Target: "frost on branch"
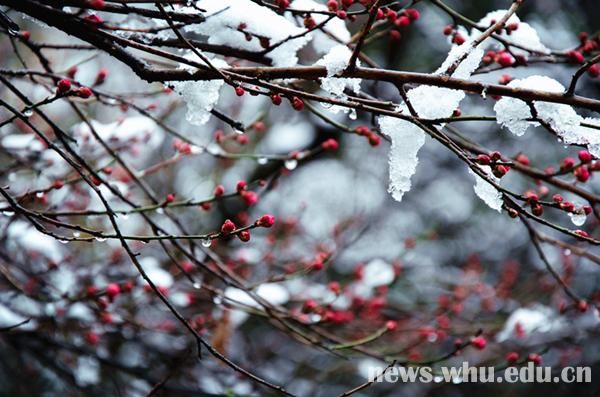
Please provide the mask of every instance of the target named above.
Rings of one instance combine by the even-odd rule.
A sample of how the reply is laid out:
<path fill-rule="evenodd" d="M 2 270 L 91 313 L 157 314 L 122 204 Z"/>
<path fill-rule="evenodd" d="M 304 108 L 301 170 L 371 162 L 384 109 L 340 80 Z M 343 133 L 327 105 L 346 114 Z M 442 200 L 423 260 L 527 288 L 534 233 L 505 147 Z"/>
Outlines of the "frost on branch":
<path fill-rule="evenodd" d="M 475 177 L 476 181 L 474 188 L 475 194 L 491 208 L 499 212 L 500 212 L 503 204 L 502 195 L 493 185 L 473 171 L 469 168 L 469 173 Z M 500 180 L 493 175 L 489 166 L 479 166 L 487 175 L 492 180 L 497 183 Z"/>
<path fill-rule="evenodd" d="M 187 106 L 186 120 L 194 125 L 200 126 L 206 123 L 210 119 L 211 111 L 218 102 L 220 90 L 224 83 L 224 80 L 209 80 L 205 81 L 174 81 L 169 83 L 177 93 L 181 95 Z M 228 67 L 227 63 L 221 60 L 214 59 L 210 61 L 213 66 L 217 68 L 221 68 Z M 201 62 L 194 54 L 194 60 Z M 182 67 L 189 69 L 189 65 L 182 65 Z"/>
<path fill-rule="evenodd" d="M 548 124 L 566 144 L 588 145 L 588 150 L 595 156 L 600 155 L 600 130 L 580 125 L 584 123 L 600 126 L 600 120 L 592 118 L 583 118 L 569 105 L 535 101 L 533 105 L 539 119 Z M 532 117 L 531 108 L 524 101 L 514 98 L 504 97 L 496 103 L 495 108 L 497 123 L 509 129 L 510 132 L 521 137 L 527 130 L 530 125 L 539 125 L 536 122 L 526 120 Z M 511 81 L 507 86 L 515 88 L 523 88 L 550 92 L 561 93 L 566 90 L 560 82 L 548 77 L 536 75 Z"/>
<path fill-rule="evenodd" d="M 360 89 L 361 78 L 345 78 L 333 77 L 344 71 L 348 66 L 352 52 L 346 45 L 339 45 L 332 48 L 324 57 L 319 60 L 316 64 L 321 66 L 325 66 L 327 71 L 327 77 L 321 79 L 321 87 L 326 91 L 337 97 L 344 97 L 344 91 L 346 87 L 357 93 Z M 358 67 L 360 64 L 357 60 Z"/>
<path fill-rule="evenodd" d="M 322 29 L 318 29 L 311 32 L 312 38 L 311 45 L 318 54 L 325 54 L 341 42 L 346 43 L 350 41 L 351 35 L 346 26 L 346 23 L 341 18 L 332 18 L 329 22 L 325 23 Z M 327 7 L 312 0 L 295 0 L 293 3 L 293 8 L 296 9 L 316 11 L 328 11 Z M 317 25 L 323 23 L 328 17 L 327 15 L 314 13 L 312 17 Z M 302 24 L 302 18 L 297 16 L 297 22 Z M 337 41 L 328 35 L 328 33 L 339 40 Z"/>
<path fill-rule="evenodd" d="M 268 46 L 276 44 L 293 36 L 298 35 L 306 30 L 296 26 L 290 21 L 266 7 L 261 6 L 250 0 L 201 0 L 196 3 L 197 8 L 206 9 L 206 20 L 201 23 L 187 26 L 185 30 L 194 32 L 208 36 L 209 44 L 223 45 L 255 52 L 261 52 Z M 298 60 L 296 52 L 310 40 L 310 34 L 287 41 L 267 53 L 266 57 L 272 60 L 274 66 L 293 66 L 297 64 Z"/>
<path fill-rule="evenodd" d="M 513 14 L 508 20 L 505 25 L 518 24 L 518 29 L 511 31 L 510 36 L 504 29 L 499 33 L 495 34 L 512 44 L 514 44 L 530 50 L 545 54 L 549 54 L 550 50 L 542 44 L 536 30 L 527 23 L 520 20 L 518 16 Z M 500 9 L 489 13 L 477 23 L 478 26 L 485 29 L 501 19 L 506 15 L 508 10 Z M 493 38 L 488 38 L 482 44 L 483 47 L 489 47 L 493 45 L 502 48 L 500 43 L 495 42 Z M 515 54 L 527 56 L 529 52 L 512 46 L 511 51 Z M 481 34 L 480 30 L 473 28 L 470 35 L 470 39 L 474 39 Z"/>
<path fill-rule="evenodd" d="M 401 201 L 404 193 L 410 190 L 411 186 L 411 177 L 415 173 L 418 162 L 418 152 L 425 142 L 425 136 L 419 127 L 408 121 L 387 116 L 379 117 L 378 121 L 382 133 L 390 137 L 391 141 L 391 146 L 389 156 L 389 184 L 388 191 L 396 201 Z"/>

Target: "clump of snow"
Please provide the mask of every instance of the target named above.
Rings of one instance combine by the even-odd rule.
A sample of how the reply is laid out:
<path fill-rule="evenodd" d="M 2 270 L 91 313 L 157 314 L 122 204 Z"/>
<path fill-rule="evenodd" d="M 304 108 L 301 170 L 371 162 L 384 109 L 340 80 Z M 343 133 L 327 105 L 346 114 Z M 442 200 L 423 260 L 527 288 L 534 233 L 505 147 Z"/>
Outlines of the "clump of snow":
<path fill-rule="evenodd" d="M 256 295 L 273 305 L 281 305 L 287 303 L 290 297 L 288 290 L 283 286 L 277 283 L 265 283 L 258 286 L 255 291 Z M 260 307 L 261 305 L 249 294 L 245 291 L 234 287 L 229 287 L 225 290 L 224 297 L 236 302 L 233 303 L 239 303 L 254 307 Z"/>
<path fill-rule="evenodd" d="M 97 384 L 100 380 L 100 365 L 97 359 L 90 357 L 84 356 L 80 356 L 77 361 L 77 365 L 73 372 L 74 377 L 76 382 L 79 386 L 84 387 L 90 385 Z"/>
<path fill-rule="evenodd" d="M 434 119 L 450 117 L 455 109 L 459 106 L 460 101 L 465 97 L 465 93 L 462 91 L 439 87 L 434 87 L 422 85 L 407 92 L 407 96 L 416 112 L 421 117 Z"/>
<path fill-rule="evenodd" d="M 510 132 L 517 136 L 521 136 L 525 134 L 530 125 L 534 125 L 537 123 L 528 121 L 526 119 L 531 117 L 531 112 L 528 106 L 524 101 L 514 98 L 504 97 L 495 103 L 494 110 L 496 113 L 496 119 L 497 123 L 509 129 Z"/>
<path fill-rule="evenodd" d="M 33 133 L 29 134 L 17 133 L 7 135 L 2 138 L 2 146 L 5 150 L 24 156 L 31 153 L 32 151 L 39 152 L 45 149 L 45 147 L 41 140 Z"/>
<path fill-rule="evenodd" d="M 390 182 L 388 190 L 396 201 L 401 201 L 404 193 L 410 190 L 411 183 L 410 179 L 415 172 L 418 161 L 418 151 L 424 143 L 425 139 L 424 134 L 419 127 L 408 121 L 385 116 L 378 119 L 382 132 L 391 138 L 392 142 L 389 156 L 390 174 Z M 413 108 L 419 117 L 435 119 L 450 117 L 458 107 L 465 95 L 463 91 L 440 87 L 422 85 L 408 91 L 406 95 Z M 451 74 L 452 77 L 468 79 L 479 64 L 484 54 L 480 48 L 472 46 L 472 43 L 468 42 L 460 46 L 452 48 L 447 58 L 435 73 L 440 74 L 446 73 L 464 54 L 468 54 Z M 398 109 L 408 114 L 408 107 L 404 104 Z"/>
<path fill-rule="evenodd" d="M 600 130 L 580 125 L 585 123 L 600 127 L 600 119 L 588 118 L 582 118 L 570 105 L 537 101 L 533 102 L 538 118 L 548 124 L 566 144 L 588 144 L 588 150 L 595 156 L 600 156 Z M 530 125 L 537 125 L 537 122 L 527 121 L 532 115 L 530 107 L 523 101 L 514 98 L 504 97 L 498 101 L 494 107 L 496 114 L 497 123 L 509 129 L 514 135 L 521 136 L 525 133 Z M 562 93 L 565 89 L 561 83 L 549 77 L 535 75 L 522 79 L 513 80 L 509 83 L 508 87 L 539 90 L 549 92 Z"/>
<path fill-rule="evenodd" d="M 201 23 L 186 26 L 185 30 L 194 32 L 208 36 L 209 44 L 225 45 L 241 49 L 257 52 L 264 50 L 260 43 L 259 38 L 268 39 L 270 46 L 294 36 L 298 35 L 306 30 L 295 25 L 283 16 L 279 15 L 267 7 L 261 6 L 250 0 L 223 0 L 219 1 L 207 0 L 201 0 L 196 3 L 197 7 L 206 10 L 206 20 Z M 298 63 L 297 51 L 309 41 L 311 35 L 305 35 L 285 42 L 266 54 L 266 57 L 272 60 L 274 66 L 294 66 Z M 252 39 L 247 41 L 245 33 L 250 34 Z"/>
<path fill-rule="evenodd" d="M 484 51 L 480 45 L 474 48 L 472 40 L 467 40 L 463 44 L 452 47 L 447 57 L 438 70 L 436 70 L 435 74 L 442 74 L 449 70 L 452 65 L 453 65 L 467 53 L 467 55 L 453 72 L 452 77 L 463 79 L 468 79 L 480 64 L 481 61 L 484 55 Z"/>
<path fill-rule="evenodd" d="M 381 259 L 374 259 L 367 264 L 363 269 L 361 283 L 366 285 L 370 287 L 376 287 L 390 284 L 394 281 L 395 277 L 395 272 L 393 266 Z"/>
<path fill-rule="evenodd" d="M 419 127 L 408 121 L 388 116 L 378 117 L 378 122 L 382 133 L 391 138 L 391 146 L 389 154 L 389 182 L 388 191 L 396 201 L 401 201 L 405 192 L 409 191 L 411 187 L 411 177 L 415 173 L 418 162 L 418 152 L 425 142 L 425 136 Z"/>
<path fill-rule="evenodd" d="M 585 213 L 575 214 L 577 213 L 570 213 L 568 214 L 572 222 L 575 226 L 581 226 L 586 222 L 587 216 Z"/>
<path fill-rule="evenodd" d="M 587 144 L 588 151 L 597 158 L 600 158 L 600 129 L 593 128 L 580 125 L 567 132 L 563 135 L 563 139 L 566 143 L 581 144 Z M 600 119 L 596 118 L 584 118 L 582 123 L 600 127 Z"/>
<path fill-rule="evenodd" d="M 571 106 L 562 104 L 535 101 L 534 106 L 538 118 L 549 124 L 561 137 L 566 138 L 566 143 L 574 143 L 570 137 L 572 132 L 578 128 L 582 120 L 581 116 L 578 115 Z M 494 107 L 497 117 L 497 122 L 506 127 L 515 135 L 520 136 L 524 134 L 530 125 L 534 125 L 537 123 L 528 121 L 525 119 L 532 117 L 531 111 L 528 105 L 524 101 L 514 98 L 504 97 L 498 101 Z M 507 85 L 512 88 L 517 88 L 532 89 L 558 93 L 564 92 L 564 86 L 554 79 L 544 76 L 535 75 L 522 79 L 515 79 Z"/>
<path fill-rule="evenodd" d="M 316 134 L 314 125 L 308 122 L 298 121 L 290 123 L 288 119 L 283 122 L 274 123 L 260 143 L 257 151 L 263 153 L 274 153 L 281 154 L 288 153 L 294 150 L 302 150 L 308 147 L 313 141 Z"/>
<path fill-rule="evenodd" d="M 13 246 L 14 252 L 19 252 L 23 250 L 30 252 L 36 252 L 57 263 L 63 259 L 64 253 L 63 249 L 55 239 L 39 231 L 29 223 L 24 221 L 15 221 L 8 226 L 7 235 L 7 241 Z"/>
<path fill-rule="evenodd" d="M 509 36 L 504 29 L 498 36 L 509 42 L 527 49 L 546 54 L 550 53 L 549 49 L 543 45 L 535 29 L 525 22 L 522 22 L 515 13 L 506 22 L 507 26 L 514 23 L 518 24 L 518 30 L 512 31 Z M 477 23 L 478 26 L 485 29 L 492 25 L 494 21 L 498 21 L 504 17 L 508 10 L 501 9 L 489 13 Z M 493 45 L 500 48 L 501 44 L 497 42 L 492 38 L 487 38 L 482 44 L 484 47 Z M 470 39 L 474 39 L 481 35 L 481 31 L 477 29 L 473 28 L 470 35 Z M 527 55 L 527 51 L 514 47 L 510 49 L 516 54 Z"/>
<path fill-rule="evenodd" d="M 346 26 L 345 21 L 339 18 L 333 18 L 320 29 L 311 32 L 312 37 L 311 44 L 315 51 L 319 54 L 327 53 L 341 42 L 346 43 L 351 39 L 351 35 Z M 327 7 L 312 0 L 294 0 L 292 5 L 294 9 L 317 11 L 328 11 Z M 312 14 L 313 19 L 317 25 L 324 22 L 329 17 L 324 14 Z M 297 17 L 297 23 L 303 22 L 301 17 Z M 340 40 L 339 42 L 328 35 L 327 33 Z"/>
<path fill-rule="evenodd" d="M 167 271 L 161 268 L 158 260 L 149 256 L 144 258 L 140 259 L 140 264 L 145 271 L 150 280 L 154 283 L 157 287 L 168 288 L 172 286 L 174 282 L 173 276 Z"/>
<path fill-rule="evenodd" d="M 347 68 L 349 60 L 352 54 L 352 52 L 347 46 L 343 45 L 338 45 L 330 50 L 326 55 L 317 62 L 317 65 L 321 65 L 326 67 L 327 73 L 327 77 L 331 77 L 337 75 Z"/>
<path fill-rule="evenodd" d="M 520 308 L 516 310 L 510 315 L 501 331 L 496 335 L 496 339 L 501 342 L 510 339 L 514 336 L 516 326 L 519 325 L 526 335 L 534 333 L 542 333 L 558 331 L 566 326 L 564 320 L 558 316 L 550 307 L 537 304 L 529 308 Z"/>
<path fill-rule="evenodd" d="M 499 212 L 500 212 L 503 204 L 502 195 L 493 185 L 469 168 L 469 173 L 475 177 L 476 181 L 474 188 L 474 190 L 478 197 L 483 201 L 491 208 Z M 479 166 L 487 175 L 492 180 L 497 183 L 500 180 L 493 175 L 489 166 Z"/>
<path fill-rule="evenodd" d="M 383 361 L 373 358 L 364 358 L 359 361 L 357 365 L 357 370 L 360 375 L 365 379 L 370 380 L 368 381 L 382 379 L 382 375 L 383 376 L 388 365 Z"/>
<path fill-rule="evenodd" d="M 206 123 L 209 119 L 211 115 L 211 111 L 218 102 L 220 90 L 224 83 L 224 80 L 214 79 L 216 80 L 198 81 L 173 81 L 169 83 L 177 93 L 181 95 L 187 106 L 186 120 L 193 125 L 200 126 Z M 209 60 L 213 66 L 217 68 L 222 68 L 229 67 L 227 63 L 218 59 Z M 182 65 L 182 68 L 191 70 L 189 65 Z M 194 60 L 203 63 L 194 54 Z M 190 56 L 186 56 L 188 59 Z"/>
<path fill-rule="evenodd" d="M 324 57 L 317 61 L 316 65 L 325 66 L 327 71 L 327 78 L 321 78 L 321 87 L 326 91 L 337 97 L 344 97 L 343 91 L 348 88 L 355 92 L 360 90 L 361 78 L 344 78 L 334 77 L 344 71 L 348 66 L 352 53 L 352 52 L 346 45 L 339 45 L 332 48 Z M 357 59 L 357 66 L 360 66 L 360 62 Z"/>
<path fill-rule="evenodd" d="M 443 118 L 450 117 L 454 110 L 458 108 L 460 103 L 465 96 L 464 91 L 440 87 L 434 87 L 423 85 L 407 91 L 407 96 L 414 109 L 420 117 L 429 118 Z M 483 50 L 479 46 L 474 48 L 472 42 L 468 41 L 459 46 L 454 46 L 450 51 L 446 59 L 434 74 L 443 74 L 448 72 L 452 66 L 461 59 L 463 59 L 451 74 L 452 77 L 464 79 L 468 79 L 471 75 L 478 67 L 484 54 Z M 461 58 L 467 54 L 464 59 Z"/>
<path fill-rule="evenodd" d="M 275 306 L 282 305 L 288 302 L 290 298 L 290 293 L 285 287 L 277 283 L 264 283 L 257 287 L 254 294 Z M 248 293 L 241 289 L 233 287 L 227 287 L 224 292 L 224 296 L 227 302 L 232 305 L 240 305 L 249 306 L 255 308 L 260 308 L 262 305 Z M 231 322 L 234 327 L 239 325 L 247 319 L 248 313 L 241 309 L 235 309 L 231 311 Z"/>
<path fill-rule="evenodd" d="M 10 327 L 20 323 L 28 319 L 27 318 L 15 312 L 6 306 L 0 303 L 0 327 Z M 20 325 L 20 329 L 25 329 L 29 330 L 34 328 L 31 320 L 30 322 L 21 326 Z"/>

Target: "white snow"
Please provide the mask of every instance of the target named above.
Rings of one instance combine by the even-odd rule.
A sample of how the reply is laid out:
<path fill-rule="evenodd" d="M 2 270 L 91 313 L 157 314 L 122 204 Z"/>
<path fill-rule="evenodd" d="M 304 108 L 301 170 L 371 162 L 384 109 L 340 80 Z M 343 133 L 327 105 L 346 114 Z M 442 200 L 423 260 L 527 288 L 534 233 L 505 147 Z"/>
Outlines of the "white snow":
<path fill-rule="evenodd" d="M 395 274 L 393 266 L 381 259 L 374 259 L 367 264 L 363 269 L 363 273 L 361 281 L 364 284 L 371 287 L 375 287 L 389 284 L 393 282 L 395 278 Z"/>
<path fill-rule="evenodd" d="M 366 380 L 383 379 L 379 377 L 384 374 L 383 373 L 387 367 L 387 364 L 383 361 L 373 358 L 368 357 L 360 360 L 357 365 L 357 370 L 360 375 Z"/>
<path fill-rule="evenodd" d="M 194 32 L 208 36 L 208 40 L 210 44 L 224 45 L 256 52 L 262 51 L 258 36 L 269 39 L 272 45 L 296 35 L 300 34 L 306 30 L 296 26 L 289 20 L 266 7 L 261 6 L 250 0 L 201 0 L 196 3 L 198 7 L 206 10 L 207 19 L 201 23 L 186 26 L 185 30 Z M 311 35 L 307 35 L 287 41 L 265 55 L 273 61 L 273 65 L 283 67 L 296 65 L 298 61 L 297 51 L 309 41 Z M 238 30 L 241 24 L 246 25 L 242 31 L 256 35 L 248 42 L 244 33 Z"/>
<path fill-rule="evenodd" d="M 26 155 L 32 151 L 38 152 L 44 150 L 44 145 L 40 139 L 38 139 L 36 135 L 32 133 L 32 134 L 15 133 L 7 135 L 2 138 L 2 147 L 8 151 L 18 153 L 22 155 Z"/>
<path fill-rule="evenodd" d="M 580 117 L 570 105 L 545 102 L 535 100 L 534 105 L 538 118 L 549 124 L 565 144 L 587 144 L 590 152 L 597 158 L 600 154 L 600 130 L 583 126 L 582 122 L 600 127 L 600 119 Z M 530 125 L 537 125 L 537 122 L 525 121 L 532 116 L 529 106 L 523 101 L 514 98 L 504 97 L 498 101 L 494 107 L 496 113 L 497 123 L 508 129 L 514 135 L 521 136 L 525 133 Z M 534 75 L 523 79 L 517 79 L 510 82 L 508 87 L 532 89 L 548 92 L 560 93 L 565 91 L 564 85 L 553 79 L 545 76 Z"/>
<path fill-rule="evenodd" d="M 47 235 L 40 232 L 27 222 L 23 221 L 15 221 L 9 227 L 7 233 L 8 240 L 12 246 L 13 243 L 17 246 L 13 248 L 17 252 L 21 250 L 34 251 L 39 253 L 51 260 L 55 262 L 60 262 L 63 257 L 63 249 L 55 239 Z"/>
<path fill-rule="evenodd" d="M 407 92 L 407 96 L 416 112 L 421 117 L 434 119 L 450 117 L 455 109 L 459 106 L 460 101 L 465 97 L 465 93 L 462 91 L 439 87 L 434 87 L 422 85 Z"/>
<path fill-rule="evenodd" d="M 407 121 L 385 116 L 378 119 L 382 132 L 390 137 L 392 141 L 389 158 L 390 172 L 390 184 L 388 190 L 397 201 L 401 201 L 404 193 L 410 190 L 411 184 L 410 179 L 415 171 L 418 160 L 417 155 L 419 149 L 424 143 L 424 133 L 415 125 Z M 419 117 L 435 119 L 450 117 L 457 108 L 466 95 L 463 91 L 440 87 L 422 85 L 408 91 L 407 96 L 410 103 Z M 459 46 L 454 46 L 450 51 L 446 59 L 434 74 L 445 74 L 465 53 L 469 53 L 451 74 L 452 77 L 468 79 L 478 66 L 484 54 L 480 46 L 474 48 L 472 41 L 468 41 Z M 408 107 L 404 105 L 398 108 L 408 115 Z"/>
<path fill-rule="evenodd" d="M 337 97 L 344 97 L 343 93 L 346 87 L 355 92 L 360 90 L 361 78 L 343 78 L 333 77 L 344 71 L 348 66 L 352 52 L 346 45 L 337 45 L 330 50 L 324 57 L 317 61 L 316 65 L 325 66 L 327 70 L 327 78 L 320 78 L 321 84 L 321 88 Z M 360 63 L 357 59 L 357 65 L 360 66 Z"/>
<path fill-rule="evenodd" d="M 272 153 L 283 154 L 288 153 L 294 150 L 301 150 L 307 148 L 313 140 L 315 136 L 315 129 L 314 125 L 308 122 L 302 121 L 289 122 L 289 120 L 284 120 L 286 121 L 273 124 L 260 143 L 257 151 L 261 153 Z"/>
<path fill-rule="evenodd" d="M 435 74 L 443 74 L 460 58 L 466 53 L 470 53 L 462 61 L 452 74 L 453 77 L 463 79 L 468 79 L 477 68 L 479 65 L 484 55 L 484 52 L 481 45 L 473 48 L 473 41 L 468 40 L 459 46 L 456 45 L 452 47 L 447 57 L 438 70 L 436 70 Z"/>
<path fill-rule="evenodd" d="M 323 26 L 324 32 L 319 29 L 311 32 L 312 37 L 311 44 L 313 48 L 318 54 L 325 54 L 340 43 L 328 35 L 327 33 L 340 40 L 341 42 L 346 43 L 352 38 L 344 20 L 337 18 L 333 18 Z M 312 0 L 294 0 L 292 7 L 294 9 L 321 11 L 328 11 L 327 7 Z M 317 25 L 325 21 L 328 17 L 322 14 L 313 14 L 313 19 Z M 296 18 L 298 23 L 302 23 L 302 18 L 298 17 Z"/>
<path fill-rule="evenodd" d="M 425 142 L 425 134 L 419 127 L 408 121 L 388 116 L 378 117 L 378 122 L 382 133 L 391 138 L 391 146 L 389 154 L 389 182 L 388 191 L 396 201 L 401 201 L 405 192 L 409 191 L 411 187 L 411 177 L 415 173 L 418 162 L 418 152 Z"/>
<path fill-rule="evenodd" d="M 566 143 L 575 143 L 572 132 L 579 128 L 580 123 L 583 119 L 568 105 L 536 101 L 535 100 L 534 105 L 538 118 L 549 124 L 561 137 L 566 138 Z M 532 116 L 529 106 L 525 102 L 518 99 L 508 97 L 504 97 L 498 101 L 494 107 L 496 114 L 498 123 L 506 127 L 515 135 L 520 136 L 524 134 L 530 125 L 536 125 L 537 123 L 524 120 Z M 535 75 L 522 79 L 515 79 L 507 85 L 512 88 L 520 88 L 542 90 L 540 91 L 559 93 L 564 92 L 564 86 L 554 79 L 544 76 Z"/>
<path fill-rule="evenodd" d="M 587 216 L 585 213 L 579 214 L 569 213 L 568 215 L 575 226 L 581 226 L 586 222 Z"/>
<path fill-rule="evenodd" d="M 257 287 L 255 291 L 256 295 L 273 305 L 282 305 L 288 302 L 290 298 L 290 293 L 285 287 L 277 283 L 265 283 Z M 244 290 L 233 287 L 227 287 L 224 292 L 224 297 L 229 304 L 236 305 L 236 304 L 258 308 L 262 307 L 253 297 Z M 232 309 L 230 318 L 233 326 L 235 327 L 243 323 L 248 317 L 248 313 L 242 309 Z"/>
<path fill-rule="evenodd" d="M 514 337 L 515 327 L 519 323 L 526 335 L 534 333 L 544 333 L 552 331 L 557 331 L 566 326 L 565 321 L 561 318 L 549 307 L 537 304 L 529 308 L 520 308 L 516 310 L 510 315 L 501 331 L 496 335 L 496 339 L 501 342 L 510 339 Z"/>
<path fill-rule="evenodd" d="M 290 295 L 287 289 L 278 283 L 265 283 L 257 287 L 255 291 L 256 295 L 265 300 L 273 305 L 281 305 L 287 303 L 290 297 Z M 224 295 L 226 299 L 245 305 L 260 308 L 262 306 L 250 295 L 244 290 L 233 287 L 228 287 L 225 291 Z"/>
<path fill-rule="evenodd" d="M 225 81 L 216 79 L 217 80 L 197 81 L 172 81 L 167 83 L 173 87 L 174 91 L 181 95 L 187 106 L 186 120 L 193 125 L 200 126 L 206 123 L 211 116 L 210 112 L 218 102 L 220 90 Z M 227 63 L 218 59 L 213 59 L 209 61 L 215 68 L 224 68 L 229 67 Z M 204 63 L 194 54 L 186 56 L 186 58 L 193 59 L 200 63 Z M 188 70 L 192 70 L 189 65 L 181 65 L 181 67 Z"/>
<path fill-rule="evenodd" d="M 501 213 L 502 203 L 503 205 L 502 195 L 493 185 L 469 168 L 469 173 L 475 177 L 476 181 L 474 188 L 474 190 L 478 197 L 483 201 L 491 208 Z M 489 166 L 479 166 L 494 182 L 498 183 L 500 180 L 493 175 Z"/>
<path fill-rule="evenodd" d="M 169 288 L 173 285 L 174 281 L 173 276 L 167 271 L 161 268 L 159 262 L 155 258 L 149 257 L 144 258 L 140 259 L 140 264 L 145 271 L 147 275 L 154 284 L 158 287 Z"/>
<path fill-rule="evenodd" d="M 587 144 L 588 151 L 597 158 L 600 158 L 600 129 L 598 129 L 582 126 L 578 126 L 571 130 L 563 134 L 563 139 L 566 143 L 583 144 Z M 589 118 L 589 117 L 582 120 L 583 123 L 600 127 L 600 119 L 596 118 Z"/>
<path fill-rule="evenodd" d="M 90 357 L 84 356 L 80 356 L 77 360 L 77 365 L 73 373 L 76 382 L 79 386 L 83 387 L 94 384 L 98 383 L 100 379 L 100 365 L 97 359 Z"/>
<path fill-rule="evenodd" d="M 27 318 L 21 315 L 16 313 L 12 310 L 6 306 L 0 303 L 0 327 L 10 327 L 22 322 L 26 320 Z M 31 329 L 30 327 L 26 329 Z"/>
<path fill-rule="evenodd" d="M 127 144 L 127 149 L 123 154 L 123 158 L 129 162 L 133 161 L 133 165 L 140 164 L 152 156 L 153 152 L 162 142 L 164 138 L 164 133 L 151 118 L 139 116 L 135 116 L 126 118 L 105 124 L 95 120 L 91 120 L 90 123 L 100 138 L 110 146 Z M 89 156 L 96 158 L 103 155 L 108 155 L 102 146 L 100 146 L 93 136 L 91 131 L 87 123 L 81 122 L 73 127 L 73 135 L 77 142 L 78 150 L 82 155 Z"/>
<path fill-rule="evenodd" d="M 546 54 L 550 53 L 549 49 L 543 45 L 535 29 L 525 22 L 522 22 L 515 13 L 507 20 L 506 25 L 514 23 L 518 23 L 518 29 L 509 35 L 504 30 L 498 36 L 505 39 L 509 42 L 523 47 L 532 50 Z M 476 24 L 485 29 L 491 25 L 493 21 L 498 21 L 504 17 L 508 10 L 500 9 L 489 13 Z M 492 38 L 487 38 L 482 44 L 483 47 L 495 46 L 496 48 L 501 49 L 501 44 L 497 42 Z M 470 35 L 470 39 L 474 39 L 481 35 L 481 31 L 477 29 L 473 28 Z M 516 54 L 527 55 L 529 52 L 513 47 L 510 49 Z"/>

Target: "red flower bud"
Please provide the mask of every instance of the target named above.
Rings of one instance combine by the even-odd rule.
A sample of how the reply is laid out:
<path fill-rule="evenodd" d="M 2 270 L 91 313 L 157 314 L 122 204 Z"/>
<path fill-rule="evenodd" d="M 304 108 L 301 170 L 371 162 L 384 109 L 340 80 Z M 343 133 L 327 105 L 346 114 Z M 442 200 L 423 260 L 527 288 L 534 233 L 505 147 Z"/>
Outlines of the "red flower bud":
<path fill-rule="evenodd" d="M 86 99 L 92 96 L 93 94 L 92 90 L 90 88 L 86 87 L 80 87 L 75 91 L 77 96 L 81 98 Z"/>
<path fill-rule="evenodd" d="M 573 63 L 577 63 L 581 64 L 585 62 L 585 59 L 582 53 L 581 52 L 572 50 L 573 51 L 569 51 L 567 54 L 569 58 Z"/>
<path fill-rule="evenodd" d="M 323 150 L 328 151 L 334 151 L 338 149 L 340 147 L 339 146 L 338 142 L 334 139 L 328 139 L 322 143 L 321 146 Z"/>
<path fill-rule="evenodd" d="M 542 361 L 542 357 L 538 354 L 534 353 L 532 353 L 528 355 L 527 360 L 534 363 L 536 365 L 540 365 Z"/>
<path fill-rule="evenodd" d="M 293 109 L 297 111 L 301 111 L 304 107 L 304 102 L 298 97 L 294 96 L 292 99 L 292 105 Z"/>
<path fill-rule="evenodd" d="M 381 143 L 381 139 L 377 134 L 373 133 L 371 133 L 370 135 L 369 133 L 368 139 L 371 146 L 377 146 Z"/>
<path fill-rule="evenodd" d="M 407 9 L 406 12 L 409 18 L 413 21 L 415 21 L 419 19 L 420 17 L 420 13 L 418 10 L 410 8 L 411 9 Z"/>
<path fill-rule="evenodd" d="M 589 151 L 585 150 L 582 150 L 578 152 L 578 157 L 582 163 L 587 163 L 592 161 L 593 159 L 593 157 Z"/>
<path fill-rule="evenodd" d="M 251 191 L 242 191 L 241 194 L 242 198 L 247 206 L 251 206 L 257 203 L 258 201 L 258 196 L 255 192 Z"/>
<path fill-rule="evenodd" d="M 103 68 L 101 68 L 98 72 L 95 80 L 94 85 L 98 85 L 102 84 L 105 80 L 108 74 L 108 73 L 107 69 Z"/>
<path fill-rule="evenodd" d="M 517 352 L 508 352 L 506 356 L 506 360 L 509 364 L 513 364 L 514 363 L 518 360 L 519 356 Z"/>
<path fill-rule="evenodd" d="M 582 166 L 575 169 L 574 174 L 577 180 L 583 183 L 587 182 L 589 179 L 591 175 L 589 171 L 586 166 Z"/>
<path fill-rule="evenodd" d="M 215 188 L 213 193 L 215 197 L 219 197 L 223 195 L 225 191 L 224 187 L 221 185 L 217 185 Z"/>
<path fill-rule="evenodd" d="M 247 187 L 247 183 L 245 181 L 241 180 L 237 182 L 236 187 L 237 192 L 240 192 L 246 189 Z"/>
<path fill-rule="evenodd" d="M 249 231 L 245 230 L 246 231 L 241 231 L 241 232 L 237 234 L 238 238 L 243 242 L 245 242 L 249 241 L 251 236 Z"/>
<path fill-rule="evenodd" d="M 281 96 L 277 94 L 273 94 L 272 96 L 271 94 L 271 100 L 274 105 L 279 106 L 282 102 L 282 98 Z"/>
<path fill-rule="evenodd" d="M 227 219 L 222 225 L 221 228 L 221 232 L 224 234 L 229 234 L 233 232 L 236 228 L 236 226 L 231 220 Z"/>
<path fill-rule="evenodd" d="M 267 215 L 264 215 L 256 221 L 256 225 L 259 226 L 269 228 L 273 226 L 275 222 L 275 218 L 274 216 L 270 214 L 265 214 Z"/>
<path fill-rule="evenodd" d="M 473 338 L 472 337 L 471 344 L 477 349 L 482 350 L 486 347 L 487 343 L 487 340 L 482 336 L 478 336 Z"/>
<path fill-rule="evenodd" d="M 112 283 L 108 284 L 105 291 L 107 296 L 111 299 L 113 299 L 118 295 L 120 294 L 121 290 L 120 291 L 120 286 L 116 283 Z"/>
<path fill-rule="evenodd" d="M 57 82 L 57 93 L 59 94 L 63 94 L 71 90 L 71 81 L 68 79 L 63 79 Z"/>
<path fill-rule="evenodd" d="M 481 164 L 482 165 L 489 165 L 491 162 L 491 158 L 487 155 L 483 154 L 479 154 L 476 159 L 477 163 Z"/>
<path fill-rule="evenodd" d="M 505 67 L 511 66 L 515 61 L 511 54 L 507 52 L 501 52 L 497 57 L 496 62 L 502 66 Z"/>

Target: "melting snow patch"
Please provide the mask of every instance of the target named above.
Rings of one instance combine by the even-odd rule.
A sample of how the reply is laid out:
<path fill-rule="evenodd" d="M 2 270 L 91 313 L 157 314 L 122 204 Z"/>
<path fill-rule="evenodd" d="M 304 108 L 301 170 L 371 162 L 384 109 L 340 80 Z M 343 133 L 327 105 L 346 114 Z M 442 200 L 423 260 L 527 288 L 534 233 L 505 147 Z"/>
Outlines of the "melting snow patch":
<path fill-rule="evenodd" d="M 470 174 L 471 174 L 475 177 L 476 181 L 474 188 L 474 190 L 478 197 L 483 201 L 491 208 L 499 212 L 500 212 L 503 204 L 502 195 L 493 185 L 470 169 L 469 170 Z M 489 166 L 480 166 L 481 169 L 487 174 L 490 179 L 494 180 L 497 184 L 500 180 L 493 175 Z"/>
<path fill-rule="evenodd" d="M 261 39 L 269 41 L 269 45 L 273 45 L 305 32 L 305 29 L 296 26 L 289 20 L 266 7 L 261 6 L 250 0 L 202 0 L 197 2 L 196 6 L 206 10 L 206 20 L 198 24 L 189 25 L 184 29 L 208 36 L 209 44 L 225 45 L 241 49 L 257 52 L 265 50 L 260 42 Z M 296 65 L 298 61 L 297 51 L 311 39 L 309 34 L 287 41 L 267 53 L 266 57 L 273 61 L 273 65 L 283 67 Z"/>

